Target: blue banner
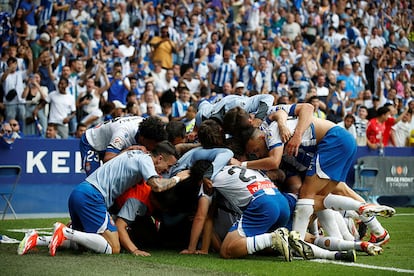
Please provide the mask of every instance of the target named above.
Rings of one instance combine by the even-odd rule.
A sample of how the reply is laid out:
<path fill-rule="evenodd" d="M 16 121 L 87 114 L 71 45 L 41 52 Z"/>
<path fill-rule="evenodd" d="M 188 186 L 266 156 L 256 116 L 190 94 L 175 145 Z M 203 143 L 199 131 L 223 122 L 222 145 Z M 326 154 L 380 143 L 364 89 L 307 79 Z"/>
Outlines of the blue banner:
<path fill-rule="evenodd" d="M 85 179 L 85 174 L 81 170 L 81 159 L 79 149 L 79 139 L 73 139 L 63 140 L 57 139 L 26 138 L 24 139 L 17 139 L 11 146 L 0 145 L 0 165 L 20 165 L 22 169 L 21 177 L 16 189 L 11 203 L 18 214 L 41 213 L 68 213 L 67 204 L 68 197 L 73 188 Z M 4 208 L 4 203 L 0 201 L 0 208 Z"/>

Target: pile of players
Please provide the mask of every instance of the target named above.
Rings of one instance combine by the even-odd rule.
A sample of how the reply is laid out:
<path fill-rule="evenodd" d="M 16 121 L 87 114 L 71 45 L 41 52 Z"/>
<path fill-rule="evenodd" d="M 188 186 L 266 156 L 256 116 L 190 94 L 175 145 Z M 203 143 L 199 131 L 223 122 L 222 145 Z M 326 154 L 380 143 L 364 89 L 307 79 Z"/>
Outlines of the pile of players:
<path fill-rule="evenodd" d="M 130 117 L 118 118 L 86 131 L 81 140 L 80 149 L 87 178 L 73 190 L 69 198 L 70 224 L 55 223 L 53 236 L 39 236 L 35 230 L 27 232 L 18 249 L 18 254 L 23 255 L 36 246 L 48 246 L 50 254 L 55 256 L 57 248 L 86 248 L 99 253 L 116 254 L 123 249 L 137 256 L 150 256 L 141 248 L 153 246 L 186 245 L 181 254 L 208 254 L 209 250 L 215 250 L 224 258 L 237 258 L 258 252 L 278 252 L 286 262 L 297 256 L 306 259 L 319 258 L 355 262 L 357 250 L 372 255 L 382 254 L 382 245 L 389 241 L 390 236 L 377 219 L 377 215 L 389 217 L 395 213 L 394 208 L 368 203 L 344 183 L 348 170 L 353 163 L 356 152 L 356 140 L 343 129 L 328 121 L 313 117 L 313 106 L 306 104 L 273 106 L 273 96 L 263 94 L 250 97 L 231 95 L 214 104 L 202 102 L 197 113 L 195 130 L 198 143 L 185 143 L 185 129 L 177 121 L 165 126 L 158 117 Z M 370 236 L 369 241 L 364 240 L 368 227 Z"/>

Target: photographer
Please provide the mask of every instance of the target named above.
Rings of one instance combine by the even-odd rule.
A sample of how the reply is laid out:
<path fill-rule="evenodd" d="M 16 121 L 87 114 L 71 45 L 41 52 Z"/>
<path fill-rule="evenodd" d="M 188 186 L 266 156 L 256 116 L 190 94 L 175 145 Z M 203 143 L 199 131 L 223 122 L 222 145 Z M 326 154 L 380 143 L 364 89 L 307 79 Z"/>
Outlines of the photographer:
<path fill-rule="evenodd" d="M 25 118 L 25 100 L 22 96 L 24 88 L 23 84 L 22 71 L 17 71 L 17 59 L 13 57 L 9 57 L 7 61 L 7 70 L 3 74 L 0 79 L 2 87 L 4 92 L 3 101 L 5 109 L 6 120 L 15 119 L 21 122 L 23 122 Z"/>

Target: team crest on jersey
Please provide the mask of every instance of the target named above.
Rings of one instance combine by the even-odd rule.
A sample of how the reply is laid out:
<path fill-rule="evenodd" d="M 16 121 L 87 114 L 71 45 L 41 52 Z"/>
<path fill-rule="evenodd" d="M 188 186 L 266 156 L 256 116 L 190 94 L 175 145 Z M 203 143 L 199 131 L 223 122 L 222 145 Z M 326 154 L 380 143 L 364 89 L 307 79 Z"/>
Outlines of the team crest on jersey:
<path fill-rule="evenodd" d="M 122 139 L 118 137 L 117 138 L 116 137 L 112 143 L 111 143 L 113 147 L 118 149 L 122 148 Z"/>

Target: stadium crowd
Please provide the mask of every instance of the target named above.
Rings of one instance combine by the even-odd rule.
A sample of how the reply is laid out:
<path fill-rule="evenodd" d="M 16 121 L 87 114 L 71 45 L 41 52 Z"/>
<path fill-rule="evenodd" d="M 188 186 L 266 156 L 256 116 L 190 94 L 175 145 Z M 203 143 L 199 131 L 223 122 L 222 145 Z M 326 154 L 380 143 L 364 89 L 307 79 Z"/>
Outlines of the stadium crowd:
<path fill-rule="evenodd" d="M 344 184 L 343 176 L 317 177 L 321 187 L 336 183 L 335 195 L 313 191 L 300 195 L 297 205 L 308 205 L 302 224 L 308 222 L 307 212 L 317 211 L 319 195 L 325 209 L 353 210 L 351 220 L 357 218 L 371 230 L 370 242 L 353 243 L 365 235 L 362 230 L 346 234 L 343 219 L 340 226 L 330 227 L 329 234 L 334 236 L 327 241 L 314 229 L 314 237 L 308 240 L 296 219 L 291 234 L 286 228 L 294 209 L 270 180 L 280 185 L 291 175 L 308 168 L 309 160 L 285 160 L 270 148 L 251 149 L 248 142 L 260 136 L 245 136 L 250 122 L 266 131 L 280 132 L 280 143 L 290 140 L 286 148 L 297 156 L 303 128 L 312 124 L 317 134 L 312 143 L 324 141 L 327 130 L 340 126 L 350 133 L 348 143 L 350 158 L 357 145 L 375 149 L 387 146 L 408 146 L 414 129 L 414 97 L 412 7 L 409 1 L 261 1 L 201 1 L 195 0 L 167 1 L 43 1 L 24 0 L 13 2 L 9 13 L 2 13 L 0 76 L 2 91 L 2 136 L 6 141 L 31 136 L 44 136 L 48 138 L 80 137 L 84 168 L 89 177 L 71 194 L 69 205 L 73 229 L 57 222 L 53 237 L 40 239 L 35 232 L 28 233 L 19 248 L 19 255 L 29 251 L 27 240 L 37 239 L 34 245 L 49 245 L 51 255 L 67 240 L 101 253 L 119 253 L 121 245 L 134 255 L 149 255 L 132 243 L 128 234 L 131 213 L 145 215 L 149 208 L 155 208 L 170 216 L 159 218 L 162 224 L 172 224 L 178 215 L 189 212 L 194 216 L 188 249 L 181 253 L 207 253 L 210 245 L 208 212 L 218 200 L 209 192 L 214 186 L 230 204 L 226 208 L 244 218 L 232 228 L 213 243 L 224 258 L 240 257 L 270 247 L 278 250 L 287 261 L 291 260 L 290 246 L 305 259 L 316 257 L 355 261 L 354 248 L 374 256 L 382 252 L 380 246 L 389 240 L 389 234 L 376 219 L 375 215 L 391 216 L 394 211 L 390 208 L 368 204 Z M 127 211 L 119 205 L 117 228 L 111 224 L 107 209 L 113 206 L 115 198 L 134 186 L 144 189 L 144 180 L 149 187 L 139 192 L 154 197 L 151 202 L 129 203 Z M 241 195 L 234 190 L 226 190 L 228 183 L 219 176 L 223 171 L 249 181 L 263 177 L 255 190 L 243 195 L 238 203 L 231 200 Z M 159 180 L 157 175 L 172 170 L 183 157 L 189 170 L 192 164 L 204 173 L 183 170 Z M 203 192 L 199 200 L 193 186 L 186 195 L 179 184 L 188 178 L 194 183 L 202 182 Z M 225 144 L 233 150 L 227 160 L 238 168 L 218 166 L 216 162 L 225 160 L 220 153 Z M 124 128 L 129 141 L 111 140 L 122 123 L 135 125 Z M 283 112 L 297 116 L 295 128 L 286 130 Z M 277 163 L 250 167 L 267 156 L 277 156 Z M 86 208 L 90 195 L 103 196 L 93 210 Z M 317 218 L 326 222 L 340 221 L 328 210 Z M 268 201 L 281 203 L 271 209 L 285 212 L 264 214 Z M 130 158 L 146 161 L 143 168 L 130 168 Z M 286 192 L 297 194 L 302 183 L 289 183 Z M 252 169 L 276 170 L 275 176 L 264 176 Z M 203 247 L 196 252 L 198 239 L 204 230 Z M 338 159 L 338 169 L 343 167 L 345 174 L 350 165 Z M 97 215 L 98 221 L 88 222 L 88 212 Z M 227 141 L 222 130 L 236 138 L 248 138 Z M 309 187 L 308 175 L 301 175 L 304 187 Z M 116 167 L 122 167 L 116 177 L 108 173 Z M 213 169 L 200 162 L 206 159 L 213 163 Z M 106 126 L 105 139 L 97 132 Z M 189 150 L 195 143 L 200 141 L 201 147 Z M 166 125 L 166 133 L 154 128 Z M 191 142 L 191 146 L 182 146 L 182 142 Z M 284 164 L 286 172 L 277 171 Z M 151 153 L 143 157 L 142 149 Z M 271 117 L 279 124 L 268 122 Z M 161 141 L 167 138 L 172 144 Z M 304 149 L 315 154 L 314 149 Z"/>
<path fill-rule="evenodd" d="M 10 140 L 20 137 L 38 135 L 53 138 L 75 136 L 77 125 L 88 128 L 112 117 L 127 115 L 160 115 L 165 121 L 184 120 L 191 131 L 192 119 L 201 100 L 215 101 L 229 94 L 251 95 L 267 93 L 275 96 L 275 103 L 311 102 L 315 107 L 315 116 L 328 119 L 345 127 L 357 138 L 358 144 L 376 148 L 380 146 L 405 146 L 414 127 L 412 118 L 414 77 L 412 73 L 413 55 L 412 4 L 408 1 L 212 1 L 45 1 L 22 0 L 5 3 L 1 15 L 0 73 L 1 79 L 0 107 L 2 124 L 14 119 L 20 124 Z M 378 117 L 377 110 L 385 104 L 390 110 L 389 117 L 373 121 L 366 141 L 368 120 Z"/>

